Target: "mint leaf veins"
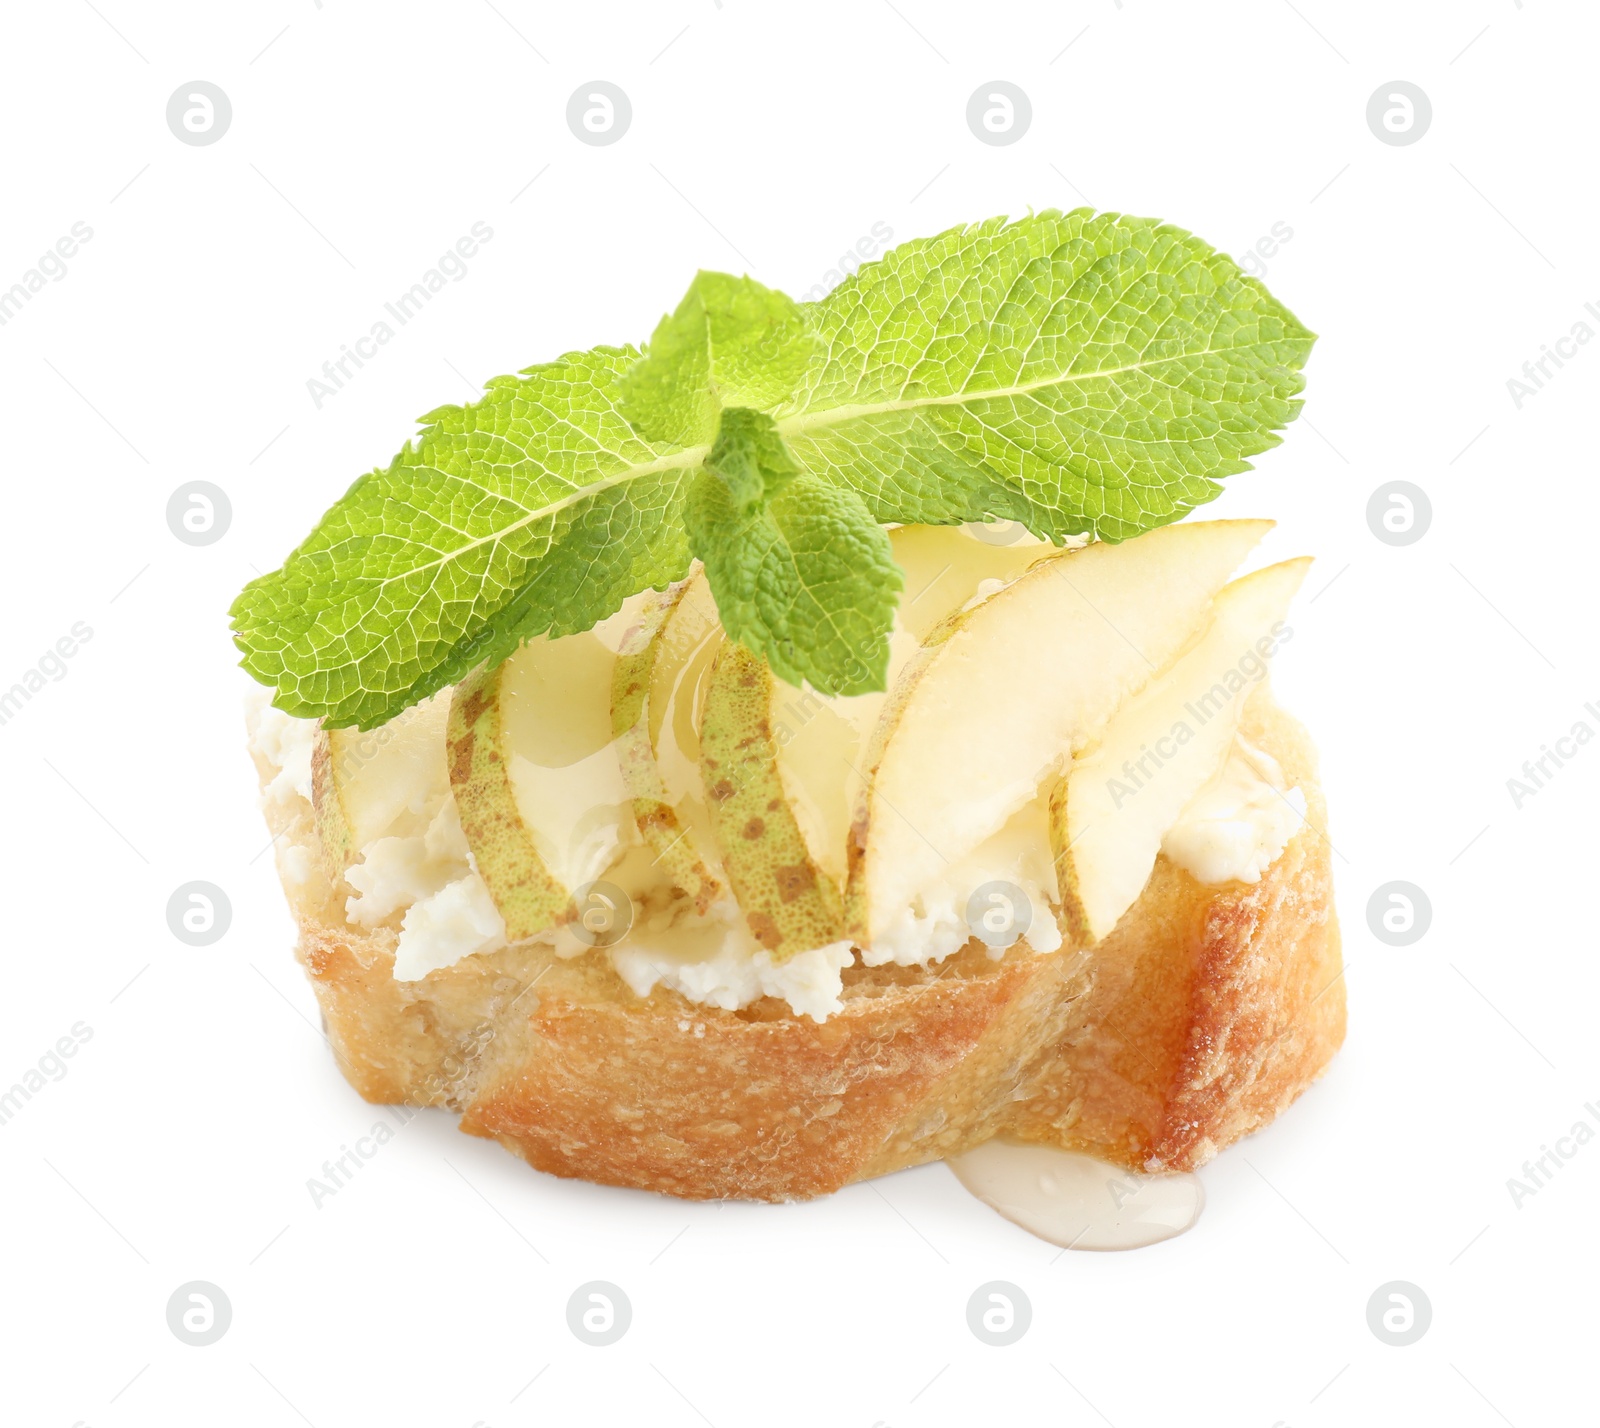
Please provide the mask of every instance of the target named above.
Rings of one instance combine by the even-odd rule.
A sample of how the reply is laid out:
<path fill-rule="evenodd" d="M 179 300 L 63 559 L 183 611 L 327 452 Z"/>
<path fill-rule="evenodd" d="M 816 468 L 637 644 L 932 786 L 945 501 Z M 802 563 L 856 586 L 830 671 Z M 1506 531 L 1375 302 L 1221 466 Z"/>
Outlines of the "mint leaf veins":
<path fill-rule="evenodd" d="M 818 340 L 804 312 L 790 297 L 748 279 L 702 270 L 677 309 L 660 321 L 643 358 L 620 379 L 619 394 L 623 411 L 642 434 L 656 440 L 683 444 L 710 441 L 716 431 L 718 414 L 724 406 L 767 409 L 792 396 L 817 352 Z"/>

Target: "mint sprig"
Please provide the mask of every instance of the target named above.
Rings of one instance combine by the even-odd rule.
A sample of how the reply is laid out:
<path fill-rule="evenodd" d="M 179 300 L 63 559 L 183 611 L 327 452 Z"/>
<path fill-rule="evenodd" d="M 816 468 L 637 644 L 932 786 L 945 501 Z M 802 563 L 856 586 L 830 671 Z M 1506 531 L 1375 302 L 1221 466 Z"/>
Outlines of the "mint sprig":
<path fill-rule="evenodd" d="M 799 304 L 749 279 L 702 272 L 644 351 L 601 347 L 493 381 L 479 403 L 438 409 L 389 466 L 359 478 L 280 569 L 247 585 L 231 609 L 243 665 L 289 713 L 369 728 L 536 634 L 590 629 L 632 594 L 683 577 L 692 554 L 704 560 L 726 629 L 788 679 L 833 695 L 883 687 L 889 623 L 899 579 L 880 523 L 1016 519 L 1045 539 L 1085 533 L 1116 541 L 1176 519 L 1219 493 L 1218 479 L 1245 469 L 1295 415 L 1313 335 L 1228 257 L 1171 224 L 1081 210 L 982 223 L 899 246 L 815 304 Z"/>
<path fill-rule="evenodd" d="M 703 562 L 724 629 L 792 685 L 808 682 L 823 692 L 852 695 L 884 688 L 895 604 L 903 582 L 884 527 L 874 520 L 858 494 L 798 467 L 768 415 L 743 408 L 725 410 L 705 471 L 690 490 L 686 516 L 692 553 Z"/>

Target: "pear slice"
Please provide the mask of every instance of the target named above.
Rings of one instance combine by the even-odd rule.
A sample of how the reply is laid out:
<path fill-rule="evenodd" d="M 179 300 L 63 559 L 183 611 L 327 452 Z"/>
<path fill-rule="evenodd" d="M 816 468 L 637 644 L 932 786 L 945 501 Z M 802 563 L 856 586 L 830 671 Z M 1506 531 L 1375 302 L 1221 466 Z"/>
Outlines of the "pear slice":
<path fill-rule="evenodd" d="M 333 873 L 338 876 L 373 841 L 384 836 L 422 833 L 450 787 L 444 752 L 444 739 L 450 704 L 450 694 L 441 692 L 371 730 L 317 728 L 312 738 L 312 800 L 317 827 Z"/>
<path fill-rule="evenodd" d="M 842 910 L 838 886 L 816 865 L 783 786 L 772 722 L 774 680 L 763 661 L 739 644 L 725 640 L 715 660 L 706 694 L 700 749 L 704 782 L 727 876 L 752 935 L 778 960 L 841 940 Z"/>
<path fill-rule="evenodd" d="M 764 686 L 765 698 L 719 698 L 714 704 L 707 693 L 702 739 L 716 739 L 724 749 L 761 749 L 761 771 L 750 773 L 786 805 L 773 813 L 786 824 L 795 823 L 803 840 L 807 866 L 788 861 L 790 883 L 802 881 L 842 888 L 846 878 L 848 834 L 859 790 L 864 751 L 886 697 L 884 693 L 826 697 L 771 676 Z M 890 532 L 891 551 L 905 576 L 890 638 L 888 685 L 892 687 L 900 669 L 915 655 L 922 638 L 952 612 L 982 593 L 1012 580 L 1037 561 L 1058 552 L 1052 545 L 1026 536 L 1002 547 L 975 537 L 964 527 L 901 526 Z M 727 858 L 730 830 L 723 828 L 718 837 Z M 812 918 L 806 925 L 819 928 L 825 919 Z M 730 863 L 728 877 L 738 883 Z"/>
<path fill-rule="evenodd" d="M 1121 544 L 1099 543 L 1046 556 L 984 601 L 956 611 L 931 633 L 897 680 L 875 728 L 864 766 L 865 787 L 851 831 L 845 917 L 851 938 L 871 945 L 938 875 L 1000 829 L 1076 751 L 1096 739 L 1121 703 L 1169 666 L 1209 618 L 1214 595 L 1272 524 L 1266 521 L 1225 521 L 1168 525 Z"/>
<path fill-rule="evenodd" d="M 647 598 L 636 623 L 625 634 L 614 669 L 611 697 L 612 729 L 637 828 L 667 876 L 691 898 L 702 915 L 725 891 L 713 851 L 714 838 L 699 776 L 698 704 L 703 681 L 722 639 L 716 609 L 703 568 L 683 580 Z"/>
<path fill-rule="evenodd" d="M 476 864 L 506 924 L 508 940 L 517 942 L 568 920 L 571 891 L 602 876 L 639 837 L 612 738 L 611 690 L 618 649 L 625 631 L 636 621 L 644 597 L 634 597 L 616 614 L 590 631 L 560 638 L 534 637 L 494 670 L 477 670 L 456 687 L 451 703 L 447 743 L 449 772 L 463 828 Z"/>
<path fill-rule="evenodd" d="M 458 685 L 452 700 L 447 741 L 449 772 L 464 833 L 478 869 L 506 925 L 507 940 L 515 943 L 563 922 L 569 910 L 569 891 L 551 872 L 521 816 L 510 774 L 512 721 L 505 717 L 504 697 L 509 661 L 493 669 L 475 671 Z"/>
<path fill-rule="evenodd" d="M 893 557 L 903 572 L 904 584 L 895 619 L 896 631 L 906 631 L 918 645 L 949 613 L 971 600 L 987 582 L 1009 582 L 1042 558 L 1058 553 L 1057 547 L 1024 534 L 1009 545 L 995 545 L 972 535 L 966 527 L 942 527 L 916 525 L 899 527 L 889 533 Z M 895 671 L 891 662 L 891 688 Z"/>
<path fill-rule="evenodd" d="M 883 692 L 847 697 L 824 697 L 773 678 L 772 717 L 783 786 L 817 867 L 842 888 L 846 881 L 849 832 L 861 790 L 866 748 L 887 697 Z M 995 546 L 974 537 L 963 527 L 902 526 L 890 532 L 891 551 L 904 576 L 903 593 L 895 612 L 886 685 L 892 690 L 901 671 L 915 655 L 923 638 L 950 614 L 978 596 L 1012 580 L 1037 561 L 1059 552 L 1050 544 L 1027 537 L 1007 546 Z"/>
<path fill-rule="evenodd" d="M 1163 838 L 1199 789 L 1218 771 L 1235 741 L 1245 699 L 1266 675 L 1266 663 L 1283 633 L 1281 622 L 1312 561 L 1303 557 L 1266 568 L 1229 583 L 1215 598 L 1213 624 L 1165 674 L 1134 696 L 1113 716 L 1098 744 L 1075 760 L 1052 794 L 1050 828 L 1064 919 L 1080 944 L 1092 944 L 1109 934 L 1142 892 L 1155 865 Z"/>

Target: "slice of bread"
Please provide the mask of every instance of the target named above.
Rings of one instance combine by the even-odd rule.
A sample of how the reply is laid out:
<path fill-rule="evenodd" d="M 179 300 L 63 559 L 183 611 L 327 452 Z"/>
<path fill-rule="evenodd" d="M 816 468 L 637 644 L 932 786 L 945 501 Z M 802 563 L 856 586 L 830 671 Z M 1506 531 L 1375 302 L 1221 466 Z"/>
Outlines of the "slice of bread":
<path fill-rule="evenodd" d="M 1319 1075 L 1344 1038 L 1345 1006 L 1324 807 L 1307 733 L 1273 705 L 1264 686 L 1248 703 L 1242 728 L 1307 796 L 1307 820 L 1258 883 L 1205 886 L 1162 858 L 1140 900 L 1095 949 L 1037 955 L 1022 941 L 995 962 L 977 942 L 933 967 L 847 968 L 842 1010 L 819 1024 L 768 998 L 735 1012 L 694 1004 L 670 989 L 635 996 L 598 950 L 565 962 L 539 943 L 469 957 L 416 983 L 393 979 L 395 931 L 352 928 L 342 913 L 347 889 L 329 876 L 308 805 L 270 805 L 281 865 L 305 876 L 284 880 L 300 930 L 298 953 L 319 998 L 330 1044 L 347 1079 L 366 1100 L 459 1110 L 462 1131 L 499 1140 L 535 1167 L 552 1173 L 696 1198 L 799 1199 L 970 1148 L 999 1133 L 1093 1153 L 1134 1170 L 1187 1170 L 1274 1118 Z"/>

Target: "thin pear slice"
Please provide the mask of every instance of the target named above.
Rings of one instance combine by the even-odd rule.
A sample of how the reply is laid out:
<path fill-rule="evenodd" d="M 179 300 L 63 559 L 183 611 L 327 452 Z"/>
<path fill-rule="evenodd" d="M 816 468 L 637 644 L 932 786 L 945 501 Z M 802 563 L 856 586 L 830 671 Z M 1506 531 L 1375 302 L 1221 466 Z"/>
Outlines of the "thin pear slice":
<path fill-rule="evenodd" d="M 1266 662 L 1281 637 L 1284 616 L 1312 561 L 1302 558 L 1277 564 L 1233 581 L 1216 596 L 1212 626 L 1166 673 L 1128 701 L 1112 718 L 1098 744 L 1076 759 L 1052 796 L 1050 828 L 1064 917 L 1078 942 L 1091 945 L 1110 933 L 1147 884 L 1165 836 L 1195 794 L 1221 767 L 1235 741 L 1245 699 L 1266 674 Z"/>
<path fill-rule="evenodd" d="M 449 787 L 443 742 L 450 703 L 449 693 L 441 693 L 407 709 L 388 722 L 370 730 L 317 728 L 313 737 L 312 766 L 313 806 L 321 841 L 335 873 L 340 873 L 372 842 L 383 836 L 422 833 Z"/>
<path fill-rule="evenodd" d="M 783 786 L 772 722 L 773 680 L 764 662 L 737 643 L 725 641 L 718 654 L 707 686 L 701 742 L 703 776 L 724 869 L 752 935 L 778 960 L 842 939 L 842 909 L 838 887 L 815 863 Z"/>
<path fill-rule="evenodd" d="M 571 891 L 602 876 L 638 837 L 612 738 L 611 694 L 618 647 L 627 628 L 636 621 L 643 597 L 634 597 L 616 615 L 587 632 L 555 639 L 534 637 L 494 670 L 474 672 L 456 688 L 451 705 L 448 744 L 449 769 L 463 828 L 478 869 L 506 923 L 508 941 L 533 936 L 568 920 Z"/>
<path fill-rule="evenodd" d="M 887 695 L 883 693 L 827 698 L 774 678 L 771 717 L 783 787 L 818 871 L 842 888 L 846 879 L 849 832 L 859 796 L 866 749 Z M 902 526 L 890 532 L 891 551 L 905 579 L 891 634 L 887 687 L 892 689 L 902 668 L 914 657 L 923 638 L 945 618 L 982 593 L 1016 578 L 1037 561 L 1058 553 L 1057 548 L 1027 536 L 1003 547 L 976 538 L 964 527 Z"/>
<path fill-rule="evenodd" d="M 845 879 L 847 842 L 864 749 L 886 696 L 824 697 L 786 683 L 724 647 L 704 692 L 699 738 L 702 759 L 716 763 L 730 796 L 709 803 L 721 864 L 758 938 L 776 954 L 785 956 L 841 938 L 838 892 Z M 1056 549 L 1026 537 L 1006 547 L 976 539 L 963 528 L 908 526 L 891 531 L 891 547 L 906 579 L 891 638 L 889 682 L 915 653 L 924 634 L 983 590 L 986 581 L 1002 585 Z M 669 650 L 658 659 L 670 682 L 674 659 L 691 670 L 680 682 L 697 688 L 686 654 Z M 652 751 L 660 760 L 678 734 L 653 729 Z M 625 652 L 618 666 L 619 689 L 638 680 Z M 662 628 L 661 644 L 690 644 L 669 625 Z M 697 632 L 699 624 L 675 613 L 671 620 Z M 645 723 L 630 706 L 617 719 Z M 649 768 L 639 768 L 635 787 L 645 784 Z M 679 707 L 693 707 L 693 698 L 678 693 Z M 649 837 L 648 803 L 640 825 Z M 643 764 L 636 735 L 634 759 Z"/>
<path fill-rule="evenodd" d="M 1057 547 L 1024 534 L 1009 545 L 994 545 L 971 534 L 966 527 L 911 526 L 901 526 L 890 533 L 892 553 L 904 576 L 903 590 L 896 612 L 896 631 L 905 630 L 918 645 L 950 612 L 970 601 L 987 581 L 1009 582 L 1042 558 L 1058 553 Z"/>
<path fill-rule="evenodd" d="M 852 938 L 869 946 L 939 873 L 997 831 L 1075 751 L 1096 739 L 1120 704 L 1170 665 L 1208 620 L 1214 595 L 1272 524 L 1263 520 L 1171 524 L 1121 544 L 1099 543 L 1045 557 L 987 600 L 957 612 L 931 633 L 901 675 L 877 723 L 866 763 L 866 788 L 851 830 L 846 922 Z"/>
<path fill-rule="evenodd" d="M 502 696 L 509 661 L 489 671 L 477 670 L 458 685 L 452 700 L 447 741 L 449 769 L 463 830 L 477 866 L 504 921 L 508 941 L 514 942 L 534 936 L 564 921 L 569 914 L 569 891 L 549 869 L 518 809 L 510 772 L 513 763 Z"/>
<path fill-rule="evenodd" d="M 703 569 L 646 600 L 637 622 L 624 637 L 614 669 L 611 699 L 612 731 L 637 827 L 668 877 L 691 898 L 702 915 L 725 892 L 706 842 L 710 828 L 699 786 L 695 705 L 701 676 L 721 639 L 715 607 Z M 691 751 L 682 749 L 678 725 L 686 725 L 695 744 Z M 686 721 L 672 718 L 679 699 L 688 707 Z"/>

